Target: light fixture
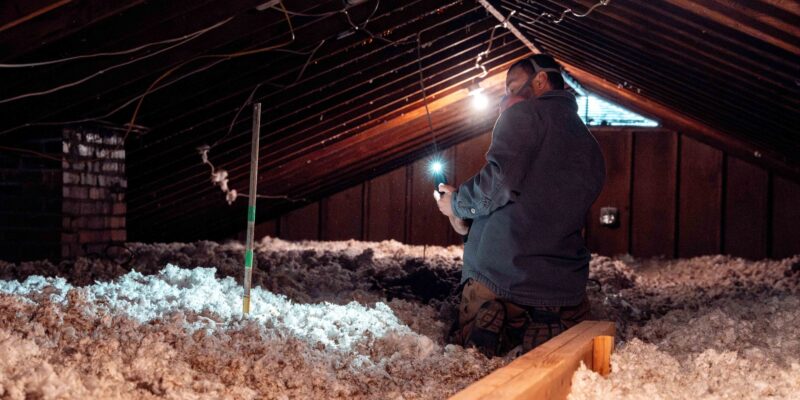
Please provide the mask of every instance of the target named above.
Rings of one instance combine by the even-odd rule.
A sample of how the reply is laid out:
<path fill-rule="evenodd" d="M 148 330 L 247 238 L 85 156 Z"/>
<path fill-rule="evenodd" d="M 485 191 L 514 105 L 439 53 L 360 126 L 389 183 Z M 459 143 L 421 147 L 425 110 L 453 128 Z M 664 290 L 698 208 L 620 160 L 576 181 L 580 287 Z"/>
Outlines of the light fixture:
<path fill-rule="evenodd" d="M 434 193 L 434 198 L 438 201 L 443 193 L 439 191 L 439 184 L 448 184 L 445 168 L 445 164 L 443 160 L 437 156 L 430 160 L 428 165 L 428 169 L 434 183 L 435 190 Z"/>
<path fill-rule="evenodd" d="M 473 83 L 469 87 L 469 95 L 471 99 L 472 106 L 477 110 L 482 110 L 486 109 L 489 104 L 489 100 L 484 91 L 484 90 L 477 81 L 473 81 Z"/>

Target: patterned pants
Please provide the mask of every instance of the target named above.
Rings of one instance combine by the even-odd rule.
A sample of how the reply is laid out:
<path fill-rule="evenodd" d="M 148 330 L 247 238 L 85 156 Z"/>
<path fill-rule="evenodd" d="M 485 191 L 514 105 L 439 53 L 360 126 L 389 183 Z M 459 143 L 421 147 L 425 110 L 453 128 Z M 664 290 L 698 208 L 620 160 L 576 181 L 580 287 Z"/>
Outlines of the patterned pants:
<path fill-rule="evenodd" d="M 586 295 L 578 305 L 566 307 L 539 307 L 523 306 L 498 298 L 488 287 L 471 279 L 466 282 L 462 292 L 458 320 L 452 336 L 453 343 L 463 345 L 468 344 L 469 340 L 475 329 L 481 327 L 482 320 L 493 321 L 501 321 L 498 334 L 497 347 L 491 355 L 498 355 L 503 354 L 521 344 L 526 352 L 536 347 L 567 329 L 588 318 L 590 310 L 590 306 Z M 489 302 L 503 306 L 486 309 Z"/>

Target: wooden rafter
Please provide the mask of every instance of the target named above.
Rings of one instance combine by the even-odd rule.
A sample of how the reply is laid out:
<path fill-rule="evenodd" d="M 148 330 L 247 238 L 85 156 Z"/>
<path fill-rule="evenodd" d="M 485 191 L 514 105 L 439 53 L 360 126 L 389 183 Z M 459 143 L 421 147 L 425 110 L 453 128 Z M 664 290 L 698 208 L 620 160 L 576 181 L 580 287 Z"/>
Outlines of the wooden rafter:
<path fill-rule="evenodd" d="M 651 100 L 645 96 L 620 87 L 588 71 L 573 64 L 559 60 L 564 68 L 582 84 L 590 89 L 635 111 L 658 119 L 666 127 L 680 131 L 701 141 L 709 143 L 743 159 L 769 168 L 783 175 L 796 179 L 800 179 L 800 168 L 788 161 L 786 157 L 773 151 L 758 148 L 747 142 L 680 113 L 669 107 Z M 512 23 L 508 21 L 507 28 L 535 54 L 541 53 L 537 46 L 529 39 Z M 505 16 L 491 3 L 487 0 L 478 0 L 494 17 L 501 21 L 505 21 Z"/>
<path fill-rule="evenodd" d="M 38 48 L 47 43 L 51 43 L 66 37 L 106 19 L 143 3 L 146 0 L 118 0 L 81 2 L 59 1 L 25 16 L 16 21 L 12 21 L 13 25 L 4 24 L 4 33 L 10 40 L 4 41 L 3 53 L 0 57 L 3 60 L 11 60 Z M 18 32 L 19 28 L 24 28 L 24 33 Z"/>
<path fill-rule="evenodd" d="M 0 26 L 0 33 L 41 15 L 56 9 L 72 1 L 73 0 L 60 0 L 53 3 L 42 5 L 37 8 L 28 11 L 21 15 L 16 16 L 16 17 Z M 8 2 L 3 6 L 9 8 L 14 8 L 15 4 Z M 24 4 L 18 6 L 24 6 Z"/>
<path fill-rule="evenodd" d="M 754 12 L 741 4 L 737 4 L 737 2 L 727 1 L 727 6 L 751 16 L 765 25 L 774 28 L 775 32 L 779 32 L 783 34 L 788 33 L 794 37 L 794 41 L 788 41 L 779 34 L 766 32 L 765 29 L 759 29 L 752 26 L 712 7 L 705 5 L 701 2 L 684 0 L 665 0 L 676 6 L 696 14 L 703 16 L 721 24 L 748 34 L 765 42 L 781 48 L 795 54 L 800 54 L 800 46 L 797 45 L 797 40 L 800 35 L 800 28 L 788 24 L 764 14 Z"/>

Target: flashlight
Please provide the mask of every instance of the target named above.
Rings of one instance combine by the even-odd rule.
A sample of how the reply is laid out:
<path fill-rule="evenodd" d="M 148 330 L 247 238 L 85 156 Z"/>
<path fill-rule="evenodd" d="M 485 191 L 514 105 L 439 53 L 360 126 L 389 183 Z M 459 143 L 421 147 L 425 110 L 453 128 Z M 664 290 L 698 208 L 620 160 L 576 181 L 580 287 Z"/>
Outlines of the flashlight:
<path fill-rule="evenodd" d="M 429 171 L 431 174 L 434 181 L 435 187 L 435 191 L 434 195 L 437 201 L 442 194 L 439 190 L 439 184 L 447 184 L 447 180 L 444 168 L 444 163 L 439 160 L 435 160 L 430 163 L 429 167 Z"/>

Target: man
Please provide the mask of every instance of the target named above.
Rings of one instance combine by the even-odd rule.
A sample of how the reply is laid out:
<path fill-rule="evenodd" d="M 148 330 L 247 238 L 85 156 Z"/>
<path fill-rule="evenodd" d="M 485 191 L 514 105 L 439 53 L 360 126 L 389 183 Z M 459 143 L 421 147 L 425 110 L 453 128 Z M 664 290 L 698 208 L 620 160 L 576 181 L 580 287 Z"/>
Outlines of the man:
<path fill-rule="evenodd" d="M 578 116 L 576 98 L 565 90 L 559 64 L 550 56 L 540 54 L 516 63 L 507 71 L 506 96 L 501 104 L 501 114 L 494 127 L 486 163 L 479 173 L 458 187 L 441 185 L 438 207 L 460 233 L 467 234 L 464 252 L 463 284 L 458 324 L 453 338 L 456 343 L 475 347 L 488 356 L 500 354 L 521 344 L 525 352 L 587 317 L 589 309 L 585 291 L 590 258 L 581 233 L 588 210 L 601 191 L 605 177 L 605 164 L 598 144 Z"/>

